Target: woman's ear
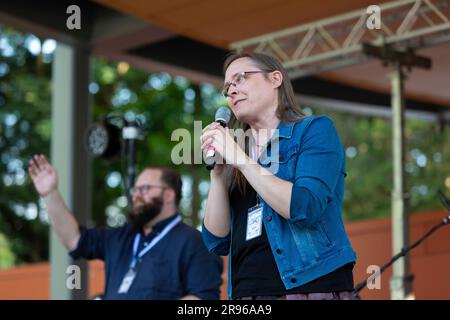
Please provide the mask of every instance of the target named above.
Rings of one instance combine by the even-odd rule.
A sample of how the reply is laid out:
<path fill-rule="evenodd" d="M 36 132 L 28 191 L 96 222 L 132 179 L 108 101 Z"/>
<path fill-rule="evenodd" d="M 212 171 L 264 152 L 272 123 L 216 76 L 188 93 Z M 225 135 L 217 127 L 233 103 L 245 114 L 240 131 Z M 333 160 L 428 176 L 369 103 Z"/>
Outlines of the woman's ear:
<path fill-rule="evenodd" d="M 280 71 L 276 70 L 272 72 L 271 71 L 270 77 L 272 84 L 273 82 L 274 88 L 276 88 L 280 87 L 283 81 L 283 75 Z"/>

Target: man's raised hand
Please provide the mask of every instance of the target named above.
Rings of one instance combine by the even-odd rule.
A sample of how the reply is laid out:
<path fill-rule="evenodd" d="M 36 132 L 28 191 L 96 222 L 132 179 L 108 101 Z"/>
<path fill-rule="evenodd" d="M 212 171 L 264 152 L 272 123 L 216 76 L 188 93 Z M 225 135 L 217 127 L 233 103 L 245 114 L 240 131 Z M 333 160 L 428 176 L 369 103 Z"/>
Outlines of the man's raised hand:
<path fill-rule="evenodd" d="M 41 155 L 34 155 L 32 159 L 29 161 L 29 165 L 28 170 L 36 190 L 43 197 L 47 196 L 52 191 L 57 189 L 58 179 L 56 171 L 54 167 L 49 163 L 44 155 L 40 154 Z"/>

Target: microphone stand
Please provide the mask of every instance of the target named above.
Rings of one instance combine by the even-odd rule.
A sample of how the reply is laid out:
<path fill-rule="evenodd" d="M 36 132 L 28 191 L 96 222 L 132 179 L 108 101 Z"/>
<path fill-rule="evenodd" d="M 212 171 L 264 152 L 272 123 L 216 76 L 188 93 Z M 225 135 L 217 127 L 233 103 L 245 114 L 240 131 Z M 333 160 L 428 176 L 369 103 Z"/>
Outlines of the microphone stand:
<path fill-rule="evenodd" d="M 408 247 L 404 248 L 397 254 L 377 272 L 368 277 L 366 280 L 358 284 L 354 289 L 353 294 L 355 298 L 360 299 L 359 293 L 367 284 L 369 282 L 380 276 L 383 272 L 400 258 L 405 256 L 408 252 L 416 247 L 421 243 L 433 233 L 443 226 L 448 225 L 450 221 L 450 215 L 443 219 L 440 223 L 431 228 L 427 233 L 418 240 Z M 450 200 L 446 198 L 444 194 L 439 190 L 438 193 L 441 201 L 450 212 Z M 410 277 L 409 281 L 412 281 L 412 277 Z"/>
<path fill-rule="evenodd" d="M 128 205 L 128 208 L 132 208 L 132 199 L 131 190 L 134 185 L 136 174 L 136 143 L 140 136 L 140 131 L 137 123 L 135 120 L 129 121 L 124 118 L 124 126 L 122 130 L 122 137 L 124 141 L 124 150 L 126 157 L 126 175 L 125 188 Z"/>

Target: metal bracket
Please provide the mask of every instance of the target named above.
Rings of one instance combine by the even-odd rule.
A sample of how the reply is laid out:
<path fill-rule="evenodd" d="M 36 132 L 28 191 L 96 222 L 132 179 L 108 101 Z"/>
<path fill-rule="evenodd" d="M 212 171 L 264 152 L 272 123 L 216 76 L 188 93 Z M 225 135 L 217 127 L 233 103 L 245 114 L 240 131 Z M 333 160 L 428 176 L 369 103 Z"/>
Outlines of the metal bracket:
<path fill-rule="evenodd" d="M 325 71 L 329 71 L 362 62 L 370 58 L 364 54 L 363 44 L 368 44 L 373 46 L 388 45 L 394 50 L 414 50 L 450 41 L 450 0 L 399 0 L 380 5 L 381 22 L 380 29 L 369 29 L 366 23 L 371 14 L 367 12 L 366 8 L 329 18 L 244 40 L 232 43 L 230 47 L 238 51 L 255 51 L 271 53 L 279 58 L 288 72 L 291 78 L 297 78 Z"/>

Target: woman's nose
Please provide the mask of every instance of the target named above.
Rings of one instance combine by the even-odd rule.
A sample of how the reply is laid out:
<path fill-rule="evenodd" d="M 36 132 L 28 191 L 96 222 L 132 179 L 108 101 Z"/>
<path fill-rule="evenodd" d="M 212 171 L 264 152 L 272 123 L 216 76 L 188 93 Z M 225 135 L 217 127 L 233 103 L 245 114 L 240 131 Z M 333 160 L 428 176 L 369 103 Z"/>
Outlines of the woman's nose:
<path fill-rule="evenodd" d="M 230 86 L 228 90 L 228 94 L 229 96 L 236 95 L 237 93 L 237 89 L 235 85 L 233 84 L 231 85 Z"/>

